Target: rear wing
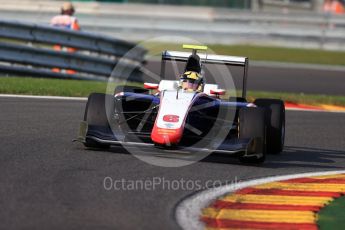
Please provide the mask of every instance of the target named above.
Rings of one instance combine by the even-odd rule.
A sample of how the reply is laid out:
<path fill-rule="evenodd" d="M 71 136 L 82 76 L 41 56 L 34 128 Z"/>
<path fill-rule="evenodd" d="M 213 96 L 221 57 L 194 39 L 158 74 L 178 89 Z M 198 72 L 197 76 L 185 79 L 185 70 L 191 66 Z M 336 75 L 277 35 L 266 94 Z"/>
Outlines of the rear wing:
<path fill-rule="evenodd" d="M 224 55 L 218 55 L 202 53 L 197 53 L 200 58 L 202 63 L 205 64 L 222 64 L 232 66 L 238 66 L 243 67 L 243 76 L 242 97 L 246 99 L 246 90 L 248 70 L 249 61 L 247 57 L 228 56 Z M 165 73 L 165 61 L 177 61 L 186 62 L 191 54 L 190 52 L 172 51 L 164 51 L 162 54 L 161 77 L 163 79 L 164 79 Z"/>
<path fill-rule="evenodd" d="M 248 64 L 248 58 L 244 57 L 231 56 L 219 55 L 208 54 L 202 53 L 198 53 L 198 55 L 203 63 L 210 64 L 221 64 L 237 66 L 244 66 Z M 188 57 L 192 54 L 190 52 L 170 51 L 164 51 L 162 54 L 162 60 L 181 61 L 187 61 Z"/>

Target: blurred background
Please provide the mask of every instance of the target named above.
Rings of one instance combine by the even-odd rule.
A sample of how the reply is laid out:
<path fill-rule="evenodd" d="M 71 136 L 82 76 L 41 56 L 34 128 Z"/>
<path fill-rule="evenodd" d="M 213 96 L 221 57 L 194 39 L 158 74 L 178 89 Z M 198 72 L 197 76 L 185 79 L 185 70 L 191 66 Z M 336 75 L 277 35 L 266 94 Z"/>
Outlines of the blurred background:
<path fill-rule="evenodd" d="M 159 80 L 160 65 L 159 56 L 163 50 L 181 50 L 181 45 L 187 42 L 208 45 L 210 51 L 219 54 L 250 57 L 250 64 L 248 88 L 252 97 L 263 96 L 279 98 L 290 101 L 313 104 L 324 103 L 328 104 L 345 105 L 344 73 L 345 69 L 345 13 L 343 0 L 179 0 L 101 0 L 95 1 L 87 0 L 71 1 L 75 10 L 74 16 L 77 20 L 81 30 L 53 30 L 52 18 L 60 15 L 64 0 L 0 0 L 0 71 L 4 76 L 13 75 L 70 79 L 91 79 L 106 80 L 113 72 L 114 66 L 118 64 L 117 60 L 139 43 L 151 55 L 147 61 L 143 61 L 145 50 L 137 50 L 130 59 L 142 63 L 146 70 L 141 69 L 133 78 L 142 81 L 140 74 L 144 71 L 144 80 L 150 80 L 150 74 Z M 5 93 L 39 94 L 85 96 L 94 91 L 104 92 L 104 84 L 95 90 L 95 83 L 91 84 L 88 91 L 85 86 L 80 86 L 78 91 L 72 85 L 70 90 L 59 90 L 67 87 L 64 81 L 64 87 L 52 90 L 44 90 L 52 84 L 47 83 L 40 87 L 36 87 L 38 83 L 27 84 L 17 78 L 3 78 L 0 87 L 0 92 Z M 68 49 L 52 49 L 57 44 Z M 23 87 L 17 87 L 22 82 Z"/>
<path fill-rule="evenodd" d="M 97 0 L 95 2 L 107 2 L 130 3 L 142 3 L 157 4 L 180 5 L 206 6 L 223 7 L 235 8 L 242 9 L 249 9 L 256 5 L 261 7 L 271 5 L 276 5 L 278 6 L 282 4 L 292 4 L 296 3 L 298 4 L 302 3 L 313 4 L 313 7 L 318 7 L 314 4 L 321 4 L 323 0 L 320 1 L 306 0 L 252 0 Z M 95 1 L 95 0 L 82 0 L 78 1 L 88 2 Z"/>
<path fill-rule="evenodd" d="M 312 48 L 334 50 L 345 50 L 345 14 L 331 9 L 325 10 L 325 0 L 218 0 L 214 1 L 208 0 L 102 0 L 95 1 L 86 0 L 72 1 L 76 9 L 76 15 L 80 23 L 82 30 L 110 35 L 119 38 L 131 41 L 140 41 L 159 36 L 185 36 L 207 44 L 247 44 L 292 47 Z M 14 1 L 0 0 L 0 13 L 2 19 L 11 20 L 18 20 L 43 24 L 49 24 L 51 18 L 54 14 L 58 14 L 63 1 L 53 0 L 20 0 Z M 343 5 L 342 0 L 337 2 Z"/>

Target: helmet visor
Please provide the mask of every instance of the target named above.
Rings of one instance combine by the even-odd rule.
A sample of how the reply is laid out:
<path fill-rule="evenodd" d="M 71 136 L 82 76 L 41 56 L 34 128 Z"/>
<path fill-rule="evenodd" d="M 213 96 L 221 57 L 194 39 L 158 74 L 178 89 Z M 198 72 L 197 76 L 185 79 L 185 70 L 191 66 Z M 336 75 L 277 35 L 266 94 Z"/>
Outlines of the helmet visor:
<path fill-rule="evenodd" d="M 194 90 L 194 91 L 198 89 L 199 85 L 200 82 L 198 80 L 188 79 L 182 79 L 181 81 L 181 85 L 182 89 L 188 90 L 186 89 Z"/>

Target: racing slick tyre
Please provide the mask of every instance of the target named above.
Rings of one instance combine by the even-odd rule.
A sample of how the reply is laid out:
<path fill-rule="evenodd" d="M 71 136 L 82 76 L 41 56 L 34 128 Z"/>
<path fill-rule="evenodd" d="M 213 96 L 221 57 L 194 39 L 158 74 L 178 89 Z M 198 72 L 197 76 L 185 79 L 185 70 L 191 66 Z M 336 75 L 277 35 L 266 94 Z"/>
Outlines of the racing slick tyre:
<path fill-rule="evenodd" d="M 118 86 L 116 86 L 114 94 L 115 95 L 122 92 L 140 93 L 144 93 L 145 94 L 149 92 L 149 90 L 142 88 L 134 86 L 120 85 Z"/>
<path fill-rule="evenodd" d="M 266 158 L 266 121 L 265 123 L 266 117 L 266 113 L 265 109 L 261 108 L 242 108 L 239 112 L 239 138 L 262 138 L 262 155 L 258 157 L 257 155 L 249 156 L 243 156 L 238 159 L 243 163 L 263 163 Z"/>
<path fill-rule="evenodd" d="M 284 146 L 285 134 L 285 108 L 283 100 L 273 99 L 258 99 L 253 103 L 256 105 L 267 109 L 267 124 L 268 124 L 266 137 L 267 139 L 267 153 L 272 154 L 277 154 L 282 152 Z"/>
<path fill-rule="evenodd" d="M 89 95 L 88 100 L 85 111 L 84 117 L 84 121 L 86 121 L 87 122 L 89 126 L 96 126 L 109 127 L 109 124 L 106 111 L 106 102 L 109 102 L 108 103 L 113 101 L 113 96 L 111 95 L 99 93 L 93 93 Z M 99 143 L 94 140 L 87 138 L 86 139 L 84 145 L 87 147 L 93 148 L 97 148 L 106 149 L 110 148 L 110 145 L 106 144 Z"/>
<path fill-rule="evenodd" d="M 247 102 L 245 98 L 241 97 L 231 97 L 233 96 L 229 97 L 229 102 L 245 102 L 243 103 Z"/>

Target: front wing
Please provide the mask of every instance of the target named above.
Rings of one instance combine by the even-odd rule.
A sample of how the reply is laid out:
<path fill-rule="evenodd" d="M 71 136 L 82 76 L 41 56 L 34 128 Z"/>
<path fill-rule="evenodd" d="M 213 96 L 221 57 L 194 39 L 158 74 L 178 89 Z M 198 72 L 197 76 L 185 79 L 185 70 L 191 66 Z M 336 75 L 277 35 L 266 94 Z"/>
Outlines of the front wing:
<path fill-rule="evenodd" d="M 107 128 L 99 126 L 90 126 L 83 120 L 80 124 L 79 135 L 77 141 L 84 143 L 89 139 L 94 141 L 100 144 L 107 145 L 120 146 L 127 147 L 138 147 L 160 149 L 164 148 L 164 146 L 159 146 L 155 145 L 152 141 L 149 141 L 149 138 L 141 139 L 145 141 L 133 141 L 127 136 L 134 135 L 140 135 L 133 133 L 128 135 L 124 135 L 120 133 L 114 135 L 111 129 L 108 126 Z M 263 152 L 263 146 L 264 146 L 262 138 L 248 138 L 244 139 L 235 138 L 227 140 L 220 144 L 220 145 L 209 148 L 200 148 L 181 146 L 174 146 L 174 150 L 179 151 L 202 152 L 209 152 L 223 154 L 246 156 L 250 156 L 261 155 Z M 167 150 L 172 148 L 166 147 Z M 140 134 L 143 136 L 146 134 Z M 147 133 L 146 136 L 150 136 Z M 139 138 L 134 138 L 137 140 Z"/>

